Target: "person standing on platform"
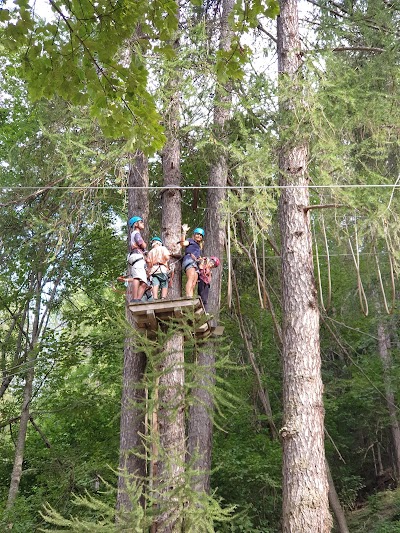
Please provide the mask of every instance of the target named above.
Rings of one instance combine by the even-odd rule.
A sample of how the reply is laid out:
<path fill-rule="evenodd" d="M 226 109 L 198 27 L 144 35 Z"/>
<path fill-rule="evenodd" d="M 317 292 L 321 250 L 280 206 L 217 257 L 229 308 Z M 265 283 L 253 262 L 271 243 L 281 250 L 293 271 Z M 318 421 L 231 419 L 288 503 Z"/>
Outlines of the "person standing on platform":
<path fill-rule="evenodd" d="M 131 229 L 130 242 L 130 253 L 128 256 L 128 262 L 131 266 L 132 288 L 132 298 L 131 303 L 136 303 L 140 302 L 148 285 L 147 278 L 145 257 L 147 244 L 143 239 L 141 233 L 145 227 L 143 219 L 137 215 L 129 219 L 129 225 Z"/>
<path fill-rule="evenodd" d="M 187 297 L 192 298 L 194 293 L 195 288 L 198 281 L 198 274 L 199 272 L 197 260 L 201 257 L 201 253 L 203 245 L 203 239 L 205 234 L 204 229 L 199 227 L 194 229 L 192 238 L 186 239 L 185 236 L 189 228 L 186 224 L 182 226 L 183 232 L 182 237 L 180 242 L 181 246 L 185 248 L 184 254 L 182 262 L 182 267 L 187 276 L 187 280 L 185 289 Z"/>
<path fill-rule="evenodd" d="M 148 271 L 152 284 L 152 293 L 154 299 L 158 299 L 159 287 L 161 290 L 161 299 L 165 299 L 167 297 L 168 289 L 168 278 L 170 254 L 169 250 L 164 246 L 160 237 L 156 236 L 151 239 L 151 249 L 148 254 L 146 259 L 147 263 Z"/>

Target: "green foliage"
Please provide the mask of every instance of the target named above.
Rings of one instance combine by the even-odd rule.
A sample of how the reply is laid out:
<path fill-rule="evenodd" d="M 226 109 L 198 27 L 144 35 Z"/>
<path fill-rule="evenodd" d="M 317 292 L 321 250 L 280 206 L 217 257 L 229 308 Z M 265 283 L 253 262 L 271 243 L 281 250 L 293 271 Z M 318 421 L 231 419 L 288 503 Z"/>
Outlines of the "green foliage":
<path fill-rule="evenodd" d="M 262 1 L 264 0 L 252 0 L 252 1 L 243 3 L 237 2 L 236 7 L 235 14 L 237 18 L 237 27 L 239 28 L 245 27 L 254 28 L 258 26 L 260 14 L 266 17 L 274 18 L 279 15 L 279 3 L 272 0 Z"/>
<path fill-rule="evenodd" d="M 135 47 L 128 61 L 121 61 L 120 51 L 126 41 L 131 38 L 137 25 L 142 24 L 142 30 L 152 36 L 156 31 L 160 39 L 167 40 L 176 29 L 176 2 L 164 3 L 155 1 L 138 3 L 126 2 L 116 10 L 108 2 L 100 2 L 94 5 L 89 2 L 53 3 L 54 19 L 47 22 L 36 21 L 29 4 L 19 3 L 12 12 L 13 17 L 4 28 L 4 43 L 8 51 L 21 51 L 23 76 L 27 79 L 30 94 L 34 99 L 49 98 L 58 95 L 78 106 L 89 102 L 92 116 L 97 118 L 105 134 L 112 138 L 124 137 L 128 139 L 134 138 L 137 144 L 146 149 L 151 146 L 153 150 L 159 148 L 164 140 L 153 100 L 147 90 L 147 72 L 141 56 L 141 46 Z"/>
<path fill-rule="evenodd" d="M 152 0 L 135 3 L 125 1 L 115 9 L 110 3 L 103 0 L 95 4 L 74 0 L 70 2 L 52 2 L 53 17 L 48 21 L 37 20 L 31 7 L 27 2 L 16 2 L 13 10 L 2 10 L 3 36 L 4 49 L 6 53 L 19 53 L 22 60 L 21 71 L 28 84 L 30 96 L 35 99 L 50 98 L 57 95 L 77 105 L 89 104 L 91 116 L 97 119 L 105 135 L 111 138 L 125 138 L 128 142 L 128 149 L 139 148 L 150 154 L 161 148 L 165 140 L 154 100 L 148 89 L 148 73 L 144 55 L 152 49 L 170 58 L 174 57 L 175 53 L 168 41 L 174 38 L 178 27 L 178 6 L 175 0 L 164 1 Z M 242 65 L 247 61 L 248 52 L 235 42 L 229 55 L 221 52 L 217 65 L 217 73 L 221 79 L 242 77 Z M 268 0 L 265 5 L 260 0 L 246 5 L 245 11 L 238 5 L 239 24 L 254 27 L 260 14 L 272 17 L 278 14 L 278 1 Z"/>
<path fill-rule="evenodd" d="M 281 416 L 281 369 L 278 343 L 269 311 L 259 308 L 257 282 L 244 246 L 258 255 L 279 321 L 279 259 L 268 245 L 279 241 L 275 227 L 278 193 L 259 189 L 277 184 L 278 127 L 282 118 L 277 112 L 277 87 L 248 68 L 249 49 L 235 39 L 230 52 L 218 52 L 209 25 L 192 22 L 203 17 L 203 10 L 194 11 L 185 21 L 192 32 L 180 34 L 183 49 L 177 54 L 169 41 L 176 31 L 176 3 L 120 3 L 114 18 L 110 3 L 54 3 L 61 11 L 54 21 L 35 23 L 26 2 L 18 2 L 13 13 L 0 10 L 7 51 L 15 50 L 3 66 L 4 78 L 0 133 L 1 183 L 1 265 L 0 274 L 2 370 L 13 372 L 13 384 L 2 400 L 2 424 L 19 415 L 26 367 L 23 357 L 16 362 L 19 329 L 6 336 L 15 315 L 33 300 L 28 280 L 40 268 L 47 280 L 42 296 L 45 303 L 55 279 L 62 275 L 46 329 L 35 352 L 35 394 L 30 405 L 35 421 L 51 445 L 48 449 L 34 427 L 29 425 L 19 498 L 11 511 L 3 512 L 1 527 L 23 532 L 53 527 L 78 531 L 114 531 L 127 527 L 147 527 L 153 518 L 136 505 L 128 524 L 114 522 L 115 470 L 118 463 L 118 437 L 123 345 L 125 333 L 123 296 L 112 292 L 110 282 L 125 269 L 125 237 L 114 228 L 126 215 L 126 196 L 120 190 L 108 191 L 107 185 L 123 186 L 129 157 L 120 156 L 125 147 L 159 148 L 163 140 L 154 98 L 165 106 L 170 94 L 148 91 L 148 69 L 158 75 L 156 83 L 163 85 L 177 68 L 181 72 L 182 124 L 181 135 L 183 185 L 206 185 L 209 166 L 223 148 L 230 158 L 229 178 L 237 186 L 223 206 L 225 217 L 231 221 L 233 262 L 240 290 L 241 309 L 271 401 L 274 423 L 279 427 Z M 331 262 L 321 254 L 322 285 L 327 292 L 329 267 L 332 275 L 332 301 L 321 328 L 328 457 L 342 504 L 352 510 L 375 488 L 374 450 L 378 445 L 385 466 L 391 463 L 390 425 L 376 338 L 377 318 L 374 290 L 378 285 L 372 247 L 378 248 L 385 280 L 390 279 L 387 252 L 398 253 L 398 198 L 394 190 L 323 190 L 312 192 L 312 203 L 345 203 L 344 210 L 324 210 Z M 373 42 L 384 37 L 368 26 L 368 16 L 392 29 L 386 10 L 377 10 L 375 2 L 369 2 L 367 18 L 360 3 L 353 2 L 355 17 L 339 31 L 317 37 L 322 45 L 336 45 L 355 35 L 364 45 L 385 47 L 385 53 L 307 54 L 299 104 L 286 135 L 293 141 L 306 138 L 309 142 L 311 185 L 395 183 L 399 170 L 397 42 Z M 257 397 L 257 387 L 232 309 L 226 308 L 224 287 L 222 316 L 227 334 L 217 348 L 217 385 L 215 389 L 215 430 L 211 498 L 200 499 L 190 488 L 191 467 L 176 494 L 188 531 L 274 532 L 279 530 L 281 499 L 281 447 L 271 439 L 267 418 Z M 236 110 L 227 124 L 225 142 L 219 142 L 209 126 L 216 73 L 220 83 L 231 79 Z M 149 413 L 154 406 L 154 393 L 165 342 L 174 329 L 153 340 L 132 336 L 149 358 L 146 380 Z M 390 531 L 398 526 L 398 501 L 384 519 L 378 495 L 351 531 Z M 14 453 L 15 423 L 0 432 L 0 498 L 5 503 Z M 192 389 L 201 376 L 192 356 L 204 344 L 188 340 L 185 356 L 185 413 L 193 402 Z M 236 5 L 235 28 L 256 27 L 258 14 L 276 14 L 275 4 Z M 194 191 L 182 191 L 184 216 L 192 226 L 203 223 L 207 195 L 201 190 L 196 208 Z M 367 318 L 359 310 L 356 274 L 347 239 L 361 255 L 360 274 L 371 306 Z M 143 34 L 135 36 L 130 57 L 124 64 L 120 51 L 140 21 Z M 160 201 L 156 191 L 151 197 L 151 228 L 159 229 Z M 399 354 L 392 343 L 394 395 L 399 399 Z M 310 214 L 321 252 L 323 219 L 316 210 Z M 150 161 L 151 183 L 161 185 L 160 158 Z M 30 106 L 21 75 L 38 103 Z M 397 309 L 386 325 L 398 329 Z M 47 523 L 37 514 L 45 501 Z M 147 435 L 148 451 L 158 437 Z M 156 492 L 149 494 L 149 504 L 160 499 Z M 67 189 L 45 189 L 52 182 Z M 59 98 L 46 101 L 56 92 L 71 103 Z M 114 140 L 106 141 L 98 125 Z M 19 49 L 25 59 L 19 69 Z M 183 331 L 191 339 L 192 326 Z M 278 96 L 287 96 L 282 85 Z M 101 478 L 101 493 L 95 486 Z"/>
<path fill-rule="evenodd" d="M 353 512 L 348 515 L 349 523 L 349 528 L 352 533 L 360 533 L 366 531 L 371 531 L 371 533 L 395 533 L 399 531 L 400 521 L 400 505 L 399 490 L 389 491 L 376 494 L 370 497 L 366 505 L 362 508 Z"/>
<path fill-rule="evenodd" d="M 87 492 L 81 496 L 74 496 L 72 501 L 73 505 L 83 508 L 87 516 L 86 520 L 81 513 L 76 517 L 66 518 L 52 507 L 45 503 L 44 510 L 41 515 L 46 522 L 54 526 L 60 526 L 57 529 L 51 528 L 40 529 L 40 531 L 61 532 L 59 531 L 82 532 L 107 532 L 132 531 L 132 533 L 139 533 L 143 531 L 146 523 L 144 511 L 142 507 L 139 503 L 141 492 L 140 488 L 135 488 L 132 495 L 132 499 L 133 507 L 131 511 L 123 516 L 121 520 L 115 520 L 115 505 L 113 505 L 115 500 L 116 492 L 109 484 L 106 484 L 107 492 L 103 492 L 103 497 L 97 496 L 93 496 Z"/>

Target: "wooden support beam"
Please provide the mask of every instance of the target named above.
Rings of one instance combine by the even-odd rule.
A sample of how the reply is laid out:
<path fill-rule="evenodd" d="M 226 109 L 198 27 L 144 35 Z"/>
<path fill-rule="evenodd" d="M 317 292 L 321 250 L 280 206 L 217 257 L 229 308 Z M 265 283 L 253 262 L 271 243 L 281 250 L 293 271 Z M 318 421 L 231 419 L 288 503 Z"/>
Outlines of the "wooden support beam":
<path fill-rule="evenodd" d="M 150 328 L 155 331 L 158 329 L 158 324 L 154 310 L 147 310 L 146 313 L 147 320 L 150 325 Z"/>
<path fill-rule="evenodd" d="M 219 336 L 223 335 L 224 329 L 224 327 L 222 326 L 214 326 L 216 327 L 211 327 L 211 335 L 214 336 Z"/>
<path fill-rule="evenodd" d="M 183 316 L 182 308 L 178 307 L 175 307 L 173 310 L 173 316 L 176 318 L 182 318 Z"/>

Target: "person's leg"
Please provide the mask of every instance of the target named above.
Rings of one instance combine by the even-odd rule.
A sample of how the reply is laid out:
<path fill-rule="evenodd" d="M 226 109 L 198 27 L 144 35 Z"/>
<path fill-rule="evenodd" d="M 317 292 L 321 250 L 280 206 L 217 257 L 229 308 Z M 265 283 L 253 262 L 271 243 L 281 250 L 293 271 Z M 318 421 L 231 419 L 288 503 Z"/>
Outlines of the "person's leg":
<path fill-rule="evenodd" d="M 139 284 L 137 292 L 137 297 L 140 301 L 143 296 L 147 287 L 147 284 L 144 282 L 140 280 L 139 279 Z"/>
<path fill-rule="evenodd" d="M 145 263 L 144 259 L 139 259 L 141 260 L 135 262 L 132 266 L 131 275 L 133 279 L 132 286 L 132 299 L 135 301 L 140 301 L 143 296 L 145 291 L 147 287 L 147 276 L 145 267 Z"/>
<path fill-rule="evenodd" d="M 163 273 L 160 279 L 161 297 L 163 299 L 165 299 L 167 297 L 168 289 L 168 282 L 169 284 L 168 275 L 165 273 Z"/>
<path fill-rule="evenodd" d="M 186 287 L 186 296 L 189 297 L 193 297 L 194 290 L 197 282 L 198 276 L 197 271 L 196 273 L 196 268 L 192 267 L 188 267 L 186 271 L 187 278 Z"/>
<path fill-rule="evenodd" d="M 202 301 L 205 308 L 206 310 L 207 308 L 208 299 L 209 293 L 210 285 L 205 283 L 205 282 L 200 279 L 198 283 L 198 294 L 200 297 Z"/>
<path fill-rule="evenodd" d="M 134 278 L 132 282 L 132 299 L 135 300 L 139 299 L 138 294 L 138 292 L 140 281 L 138 278 Z"/>
<path fill-rule="evenodd" d="M 152 284 L 153 282 L 152 291 L 153 297 L 154 299 L 158 299 L 158 294 L 160 282 L 157 276 L 153 275 L 153 279 Z"/>
<path fill-rule="evenodd" d="M 168 291 L 168 287 L 165 287 L 161 289 L 161 298 L 164 299 L 167 297 Z"/>

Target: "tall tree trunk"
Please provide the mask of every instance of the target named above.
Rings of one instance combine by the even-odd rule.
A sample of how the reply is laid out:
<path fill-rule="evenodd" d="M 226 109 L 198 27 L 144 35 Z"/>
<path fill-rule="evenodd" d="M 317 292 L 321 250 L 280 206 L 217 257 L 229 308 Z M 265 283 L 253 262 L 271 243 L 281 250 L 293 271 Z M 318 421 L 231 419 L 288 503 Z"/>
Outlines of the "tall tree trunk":
<path fill-rule="evenodd" d="M 132 315 L 128 307 L 131 296 L 128 286 L 126 297 L 126 319 L 128 327 L 125 340 L 120 428 L 119 473 L 118 482 L 117 509 L 128 511 L 132 509 L 133 503 L 130 499 L 127 484 L 145 478 L 146 466 L 144 457 L 144 444 L 141 437 L 145 432 L 145 389 L 143 383 L 143 379 L 146 367 L 146 355 L 136 350 L 131 332 L 135 325 Z M 142 216 L 147 224 L 149 214 L 148 185 L 148 166 L 147 157 L 139 151 L 132 156 L 128 177 L 128 219 L 134 215 Z M 129 248 L 129 230 L 128 232 L 128 250 Z"/>
<path fill-rule="evenodd" d="M 39 327 L 41 308 L 42 274 L 37 273 L 35 283 L 35 290 L 36 296 L 35 300 L 34 319 L 32 327 L 32 333 L 27 360 L 28 368 L 26 373 L 19 429 L 16 447 L 14 462 L 8 496 L 7 504 L 7 508 L 12 507 L 15 501 L 17 496 L 22 475 L 22 469 L 28 424 L 30 417 L 30 404 L 32 397 L 32 393 L 34 376 L 35 362 L 37 354 L 35 349 L 39 339 Z"/>
<path fill-rule="evenodd" d="M 158 408 L 159 454 L 157 466 L 157 483 L 159 498 L 160 511 L 157 522 L 157 532 L 166 532 L 180 531 L 181 518 L 179 497 L 175 493 L 182 486 L 185 461 L 185 446 L 184 385 L 183 334 L 174 334 L 164 347 L 164 354 L 159 381 L 158 398 Z"/>
<path fill-rule="evenodd" d="M 281 433 L 283 444 L 283 533 L 324 533 L 331 530 L 331 519 L 328 500 L 328 484 L 325 465 L 324 440 L 324 412 L 322 394 L 321 364 L 319 338 L 319 315 L 313 265 L 309 212 L 303 208 L 309 205 L 309 197 L 307 168 L 308 148 L 305 140 L 293 138 L 295 130 L 296 109 L 301 103 L 301 91 L 298 84 L 300 74 L 301 60 L 297 2 L 293 0 L 281 0 L 278 21 L 278 63 L 280 88 L 290 89 L 284 93 L 291 95 L 279 100 L 283 123 L 280 131 L 281 143 L 279 162 L 281 193 L 279 208 L 279 216 L 281 239 L 283 325 L 283 400 L 284 418 Z"/>
<path fill-rule="evenodd" d="M 159 495 L 160 511 L 157 522 L 157 532 L 180 531 L 181 515 L 179 507 L 179 498 L 173 494 L 183 483 L 185 456 L 184 375 L 184 343 L 183 334 L 179 331 L 167 338 L 163 348 L 163 357 L 160 370 L 158 400 L 159 459 L 157 465 L 157 483 Z M 180 251 L 178 243 L 181 235 L 181 193 L 178 188 L 181 182 L 179 129 L 180 111 L 179 72 L 172 71 L 166 89 L 166 107 L 164 113 L 164 121 L 167 140 L 163 150 L 162 157 L 164 189 L 162 200 L 162 232 L 164 243 L 173 253 Z M 182 283 L 180 261 L 175 264 L 175 270 L 172 285 L 169 289 L 169 298 L 181 298 Z M 178 52 L 179 48 L 179 40 L 177 35 L 173 45 Z"/>
<path fill-rule="evenodd" d="M 210 479 L 213 425 L 212 421 L 213 401 L 213 389 L 215 382 L 215 343 L 210 339 L 198 353 L 196 377 L 197 383 L 193 390 L 194 401 L 190 408 L 188 434 L 188 458 L 193 461 L 193 468 L 199 473 L 193 480 L 195 489 L 200 492 L 210 492 Z M 205 255 L 214 255 L 220 258 L 221 264 L 219 268 L 213 270 L 213 277 L 208 302 L 207 310 L 213 315 L 212 324 L 217 325 L 220 309 L 220 300 L 225 232 L 222 218 L 221 205 L 226 196 L 226 188 L 228 173 L 228 153 L 224 150 L 218 149 L 210 168 L 208 183 L 211 188 L 207 190 L 207 208 L 205 224 Z M 214 111 L 214 133 L 221 146 L 227 144 L 225 125 L 230 115 L 231 101 L 231 83 L 217 87 Z M 234 0 L 223 0 L 221 20 L 220 50 L 230 50 L 233 33 L 228 24 L 228 18 L 234 6 Z"/>
<path fill-rule="evenodd" d="M 398 418 L 394 392 L 392 381 L 392 359 L 390 349 L 390 336 L 387 327 L 380 317 L 378 324 L 378 337 L 379 355 L 382 362 L 385 391 L 385 395 L 389 413 L 390 421 L 390 427 L 392 436 L 394 451 L 395 473 L 397 482 L 399 482 L 400 476 L 400 427 Z"/>

